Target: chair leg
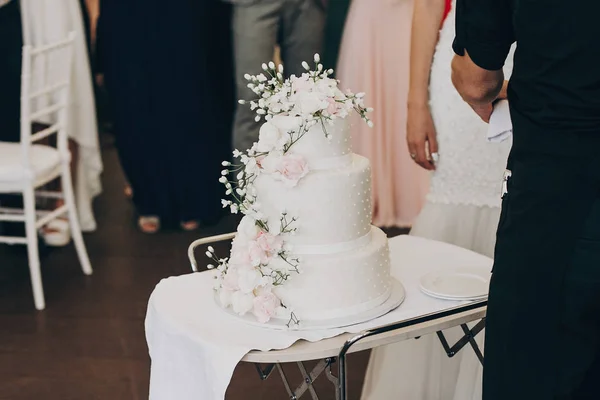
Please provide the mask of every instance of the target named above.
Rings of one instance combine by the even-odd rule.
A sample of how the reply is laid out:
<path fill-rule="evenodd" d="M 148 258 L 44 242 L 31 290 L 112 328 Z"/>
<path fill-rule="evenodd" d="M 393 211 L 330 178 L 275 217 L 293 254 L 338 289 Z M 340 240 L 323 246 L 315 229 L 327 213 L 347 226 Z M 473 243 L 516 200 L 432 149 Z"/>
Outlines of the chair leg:
<path fill-rule="evenodd" d="M 35 197 L 33 188 L 28 188 L 23 192 L 24 208 L 26 219 L 25 223 L 27 243 L 28 258 L 30 274 L 35 306 L 37 310 L 43 310 L 45 307 L 45 303 L 43 287 L 40 267 L 40 263 L 38 247 L 38 239 L 36 225 Z"/>
<path fill-rule="evenodd" d="M 75 202 L 70 170 L 70 167 L 68 163 L 63 163 L 62 168 L 62 175 L 61 180 L 65 203 L 68 209 L 68 214 L 72 238 L 75 246 L 82 270 L 87 275 L 91 275 L 93 271 L 91 265 L 87 252 L 78 219 L 77 211 Z"/>

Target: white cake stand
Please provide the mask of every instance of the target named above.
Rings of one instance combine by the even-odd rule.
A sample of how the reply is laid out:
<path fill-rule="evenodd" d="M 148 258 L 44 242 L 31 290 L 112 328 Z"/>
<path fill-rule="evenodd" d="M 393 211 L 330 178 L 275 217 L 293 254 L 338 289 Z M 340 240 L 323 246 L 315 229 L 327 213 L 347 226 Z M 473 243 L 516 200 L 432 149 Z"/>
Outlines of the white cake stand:
<path fill-rule="evenodd" d="M 379 317 L 399 307 L 403 302 L 405 298 L 405 290 L 402 284 L 392 277 L 392 286 L 390 295 L 386 301 L 377 307 L 366 311 L 342 318 L 322 320 L 301 320 L 299 325 L 290 325 L 290 320 L 287 318 L 272 318 L 268 323 L 259 323 L 251 313 L 241 316 L 233 312 L 232 308 L 223 308 L 223 311 L 232 317 L 251 325 L 267 329 L 276 330 L 325 330 L 350 326 L 362 323 Z M 215 301 L 219 304 L 218 298 L 215 294 Z"/>

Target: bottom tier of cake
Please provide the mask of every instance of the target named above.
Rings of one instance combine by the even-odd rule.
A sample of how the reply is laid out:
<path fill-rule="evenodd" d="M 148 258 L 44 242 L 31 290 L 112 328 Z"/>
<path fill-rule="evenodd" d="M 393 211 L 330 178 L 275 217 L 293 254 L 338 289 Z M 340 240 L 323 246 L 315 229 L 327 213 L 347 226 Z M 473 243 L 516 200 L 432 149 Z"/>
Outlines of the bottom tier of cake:
<path fill-rule="evenodd" d="M 370 241 L 366 245 L 346 252 L 331 254 L 302 254 L 301 273 L 282 286 L 276 289 L 275 293 L 302 323 L 313 321 L 336 320 L 355 315 L 377 308 L 387 301 L 392 290 L 392 280 L 390 276 L 390 260 L 387 236 L 378 228 L 372 227 Z"/>

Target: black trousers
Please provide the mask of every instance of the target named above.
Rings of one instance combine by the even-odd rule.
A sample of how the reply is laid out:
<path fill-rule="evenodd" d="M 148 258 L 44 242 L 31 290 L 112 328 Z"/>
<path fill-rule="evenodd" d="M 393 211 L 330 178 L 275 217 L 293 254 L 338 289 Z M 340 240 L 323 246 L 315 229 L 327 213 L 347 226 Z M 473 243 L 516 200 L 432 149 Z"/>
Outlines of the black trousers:
<path fill-rule="evenodd" d="M 513 400 L 600 399 L 600 154 L 600 134 L 593 149 L 582 147 L 578 155 L 560 155 L 541 152 L 517 146 L 513 148 L 508 164 L 513 176 L 508 182 L 508 192 L 503 201 L 503 208 L 498 231 L 494 268 L 490 290 L 487 321 L 483 396 L 484 400 Z"/>

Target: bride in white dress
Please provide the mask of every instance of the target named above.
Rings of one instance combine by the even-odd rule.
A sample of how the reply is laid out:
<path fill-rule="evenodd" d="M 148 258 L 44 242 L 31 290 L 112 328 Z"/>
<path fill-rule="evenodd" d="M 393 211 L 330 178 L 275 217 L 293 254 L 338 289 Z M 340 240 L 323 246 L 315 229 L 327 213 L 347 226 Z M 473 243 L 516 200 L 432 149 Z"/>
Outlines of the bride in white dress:
<path fill-rule="evenodd" d="M 411 52 L 411 79 L 409 99 L 408 138 L 411 153 L 421 153 L 416 158 L 423 167 L 433 170 L 430 190 L 427 201 L 410 234 L 458 245 L 492 257 L 501 203 L 501 184 L 511 142 L 490 143 L 485 139 L 488 127 L 461 98 L 452 85 L 451 78 L 452 41 L 455 35 L 455 1 L 438 37 L 438 31 L 445 7 L 445 0 L 415 0 Z M 415 400 L 481 400 L 482 367 L 470 347 L 466 347 L 452 359 L 447 357 L 435 334 L 376 349 L 372 353 L 363 389 L 362 400 L 386 400 L 400 398 Z M 427 161 L 423 153 L 426 141 L 430 151 L 439 153 L 438 161 Z M 454 343 L 462 334 L 458 327 L 445 332 L 450 343 Z M 512 52 L 505 68 L 505 76 L 509 76 L 512 69 Z M 478 342 L 481 347 L 483 335 L 478 334 Z"/>

